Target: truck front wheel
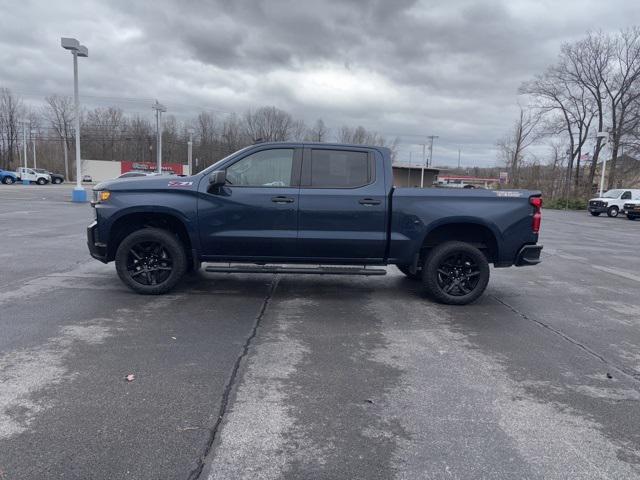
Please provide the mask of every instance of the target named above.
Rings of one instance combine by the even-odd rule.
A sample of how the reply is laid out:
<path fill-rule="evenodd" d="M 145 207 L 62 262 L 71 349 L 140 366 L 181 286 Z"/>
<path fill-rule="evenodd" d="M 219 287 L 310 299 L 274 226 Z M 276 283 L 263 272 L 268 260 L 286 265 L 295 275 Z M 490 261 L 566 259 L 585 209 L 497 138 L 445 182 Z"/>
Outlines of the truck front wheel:
<path fill-rule="evenodd" d="M 451 241 L 439 245 L 431 250 L 425 261 L 423 269 L 423 283 L 427 291 L 439 302 L 452 305 L 464 305 L 474 301 L 484 292 L 489 281 L 490 271 L 488 262 L 484 254 L 477 248 L 465 242 Z"/>
<path fill-rule="evenodd" d="M 153 295 L 162 294 L 171 290 L 183 276 L 186 271 L 187 263 L 187 256 L 178 238 L 170 232 L 156 228 L 143 228 L 132 233 L 122 240 L 115 255 L 116 270 L 121 280 L 130 288 L 138 293 Z"/>

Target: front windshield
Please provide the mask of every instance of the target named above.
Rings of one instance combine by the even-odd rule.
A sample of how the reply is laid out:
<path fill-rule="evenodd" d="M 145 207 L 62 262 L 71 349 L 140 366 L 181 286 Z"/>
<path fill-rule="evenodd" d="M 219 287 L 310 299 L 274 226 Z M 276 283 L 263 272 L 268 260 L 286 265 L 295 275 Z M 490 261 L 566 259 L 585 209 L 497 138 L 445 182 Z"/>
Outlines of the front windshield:
<path fill-rule="evenodd" d="M 602 198 L 617 198 L 622 194 L 622 190 L 616 189 L 614 190 L 610 190 L 603 194 Z"/>

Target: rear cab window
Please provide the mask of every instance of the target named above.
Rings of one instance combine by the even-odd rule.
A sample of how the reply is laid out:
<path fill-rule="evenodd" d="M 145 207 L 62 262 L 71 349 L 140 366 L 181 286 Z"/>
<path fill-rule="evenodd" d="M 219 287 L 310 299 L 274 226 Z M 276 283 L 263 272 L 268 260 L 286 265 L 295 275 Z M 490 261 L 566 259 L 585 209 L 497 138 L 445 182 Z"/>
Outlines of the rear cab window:
<path fill-rule="evenodd" d="M 357 188 L 371 184 L 375 179 L 375 167 L 372 154 L 365 151 L 330 149 L 312 149 L 305 151 L 302 186 L 308 188 Z"/>

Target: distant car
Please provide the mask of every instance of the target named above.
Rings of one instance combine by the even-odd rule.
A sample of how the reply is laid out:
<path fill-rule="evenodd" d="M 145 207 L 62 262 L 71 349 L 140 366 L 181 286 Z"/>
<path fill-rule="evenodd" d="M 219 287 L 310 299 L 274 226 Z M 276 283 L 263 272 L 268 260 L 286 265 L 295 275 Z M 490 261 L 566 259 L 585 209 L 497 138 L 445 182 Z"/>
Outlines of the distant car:
<path fill-rule="evenodd" d="M 0 169 L 0 181 L 4 184 L 12 184 L 16 182 L 17 180 L 17 175 L 13 172 L 7 171 Z"/>
<path fill-rule="evenodd" d="M 125 178 L 141 177 L 148 176 L 160 176 L 175 175 L 174 171 L 163 171 L 162 173 L 154 172 L 133 171 L 129 171 L 124 173 L 117 177 L 118 179 Z"/>
<path fill-rule="evenodd" d="M 82 182 L 91 182 L 93 181 L 91 175 L 83 175 L 82 180 Z"/>
<path fill-rule="evenodd" d="M 147 176 L 150 174 L 149 173 L 138 171 L 129 171 L 124 173 L 123 173 L 117 177 L 118 179 L 123 178 L 127 178 L 138 177 Z"/>
<path fill-rule="evenodd" d="M 625 203 L 623 207 L 623 212 L 629 220 L 635 220 L 636 218 L 640 218 L 640 198 L 633 202 Z"/>
<path fill-rule="evenodd" d="M 609 217 L 617 217 L 619 213 L 623 210 L 624 204 L 628 201 L 636 198 L 640 199 L 640 189 L 614 189 L 606 192 L 600 197 L 590 199 L 588 203 L 588 210 L 592 216 L 597 216 L 606 212 Z"/>
<path fill-rule="evenodd" d="M 51 182 L 51 178 L 49 174 L 40 173 L 31 168 L 19 167 L 16 171 L 16 175 L 18 180 L 25 180 L 29 182 L 29 183 L 34 182 L 40 185 L 44 185 Z"/>
<path fill-rule="evenodd" d="M 45 169 L 35 168 L 34 170 L 39 173 L 46 174 L 48 174 L 51 178 L 51 183 L 54 184 L 60 184 L 64 182 L 65 181 L 65 177 L 63 175 L 59 174 L 53 173 Z"/>

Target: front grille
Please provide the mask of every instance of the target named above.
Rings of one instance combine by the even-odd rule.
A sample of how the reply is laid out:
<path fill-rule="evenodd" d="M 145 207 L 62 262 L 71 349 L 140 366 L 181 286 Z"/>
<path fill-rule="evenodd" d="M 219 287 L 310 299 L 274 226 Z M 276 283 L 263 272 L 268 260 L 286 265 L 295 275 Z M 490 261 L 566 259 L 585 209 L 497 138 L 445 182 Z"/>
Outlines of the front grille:
<path fill-rule="evenodd" d="M 594 207 L 602 207 L 604 206 L 604 202 L 600 201 L 590 201 L 589 204 L 589 206 Z"/>

